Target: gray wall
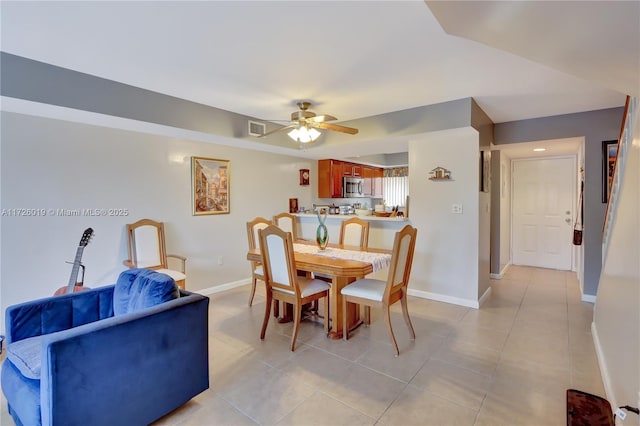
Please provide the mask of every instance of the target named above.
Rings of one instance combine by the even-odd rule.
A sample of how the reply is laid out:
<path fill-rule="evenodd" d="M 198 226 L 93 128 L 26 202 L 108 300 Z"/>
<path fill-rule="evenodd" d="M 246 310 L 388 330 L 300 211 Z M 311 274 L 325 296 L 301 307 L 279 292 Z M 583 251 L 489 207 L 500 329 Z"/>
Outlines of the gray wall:
<path fill-rule="evenodd" d="M 618 139 L 622 121 L 624 107 L 601 110 L 496 124 L 494 131 L 496 145 L 574 137 L 585 137 L 585 153 L 584 234 L 583 238 L 584 254 L 584 295 L 596 295 L 600 276 L 602 261 L 602 228 L 607 204 L 601 202 L 602 180 L 602 141 Z"/>
<path fill-rule="evenodd" d="M 471 126 L 479 131 L 479 144 L 481 148 L 485 147 L 489 147 L 494 140 L 494 124 L 487 114 L 482 110 L 475 100 L 471 99 Z"/>
<path fill-rule="evenodd" d="M 339 144 L 343 141 L 364 141 L 385 137 L 416 135 L 443 130 L 462 128 L 468 127 L 471 123 L 471 98 L 462 99 L 382 114 L 343 122 L 341 124 L 359 129 L 359 133 L 355 135 L 347 135 L 337 132 L 330 132 L 325 135 L 325 144 Z"/>
<path fill-rule="evenodd" d="M 501 189 L 500 187 L 502 178 L 500 169 L 502 152 L 495 150 L 491 152 L 491 185 L 490 189 L 491 199 L 491 228 L 490 245 L 491 249 L 490 268 L 490 273 L 498 275 L 501 271 L 500 261 L 501 257 L 501 228 L 500 224 L 501 220 Z"/>
<path fill-rule="evenodd" d="M 1 94 L 5 96 L 99 113 L 208 133 L 231 138 L 248 139 L 258 143 L 262 140 L 248 136 L 247 120 L 262 120 L 109 80 L 0 51 L 1 81 Z M 369 140 L 383 137 L 420 134 L 428 132 L 467 127 L 471 125 L 479 131 L 483 147 L 488 144 L 492 130 L 492 123 L 471 97 L 457 100 L 403 110 L 344 122 L 348 126 L 356 127 L 360 132 L 356 135 L 346 135 L 336 132 L 330 132 L 325 135 L 323 143 L 331 145 L 345 141 Z M 290 148 L 290 143 L 285 138 L 267 141 L 271 145 Z M 271 123 L 266 123 L 268 132 L 280 126 Z"/>
<path fill-rule="evenodd" d="M 144 89 L 3 52 L 0 52 L 1 77 L 1 95 L 26 100 L 115 116 L 214 134 L 224 137 L 237 138 L 248 138 L 248 120 L 254 118 Z M 270 143 L 287 147 L 287 141 L 276 141 Z M 267 131 L 278 127 L 268 122 Z"/>

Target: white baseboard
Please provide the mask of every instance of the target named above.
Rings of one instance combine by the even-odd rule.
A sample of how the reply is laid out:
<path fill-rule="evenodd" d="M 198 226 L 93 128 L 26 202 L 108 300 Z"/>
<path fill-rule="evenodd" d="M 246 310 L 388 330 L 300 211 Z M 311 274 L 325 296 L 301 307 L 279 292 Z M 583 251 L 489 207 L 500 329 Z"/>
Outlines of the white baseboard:
<path fill-rule="evenodd" d="M 247 278 L 233 282 L 227 283 L 220 285 L 203 289 L 192 291 L 196 293 L 203 295 L 208 295 L 218 293 L 245 285 L 250 284 L 251 282 L 251 278 Z"/>
<path fill-rule="evenodd" d="M 490 276 L 491 279 L 500 280 L 501 280 L 504 275 L 507 271 L 511 265 L 511 264 L 509 261 L 504 267 L 498 274 L 491 273 Z"/>
<path fill-rule="evenodd" d="M 598 332 L 594 321 L 591 325 L 591 330 L 595 349 L 600 370 L 601 374 L 601 377 L 605 391 L 607 400 L 608 400 L 613 408 L 618 407 L 615 397 L 609 373 L 605 362 L 605 358 L 599 338 Z"/>
<path fill-rule="evenodd" d="M 416 297 L 438 301 L 473 308 L 478 309 L 480 305 L 480 302 L 470 299 L 465 299 L 441 294 L 418 290 L 416 290 L 409 288 L 408 290 L 408 294 Z M 483 294 L 483 299 L 485 296 Z"/>
<path fill-rule="evenodd" d="M 478 308 L 482 306 L 484 302 L 488 299 L 492 291 L 492 290 L 491 286 L 489 286 L 482 296 L 479 299 L 478 304 Z"/>
<path fill-rule="evenodd" d="M 491 293 L 491 287 L 489 287 L 478 301 L 450 296 L 408 288 L 408 294 L 416 297 L 444 302 L 478 309 Z M 247 278 L 241 280 L 203 289 L 192 291 L 202 295 L 208 295 L 217 293 L 243 286 L 251 283 L 251 278 Z"/>

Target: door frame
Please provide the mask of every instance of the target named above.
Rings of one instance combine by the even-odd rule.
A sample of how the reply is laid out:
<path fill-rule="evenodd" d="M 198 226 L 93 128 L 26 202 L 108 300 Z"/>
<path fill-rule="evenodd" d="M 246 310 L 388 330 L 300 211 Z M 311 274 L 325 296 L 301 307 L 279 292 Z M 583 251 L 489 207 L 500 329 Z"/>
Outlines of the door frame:
<path fill-rule="evenodd" d="M 580 178 L 578 171 L 578 153 L 574 154 L 541 156 L 537 157 L 515 158 L 510 158 L 510 186 L 511 190 L 509 211 L 510 221 L 510 261 L 513 265 L 514 253 L 514 226 L 513 205 L 515 197 L 514 172 L 514 162 L 519 161 L 537 161 L 555 159 L 572 159 L 572 174 L 574 178 L 571 187 L 572 206 L 576 207 L 573 213 L 577 213 L 577 205 L 578 201 L 577 197 Z M 572 243 L 571 248 L 571 267 L 570 271 L 577 272 L 576 263 L 576 247 Z M 575 215 L 572 215 L 572 221 L 575 221 Z"/>

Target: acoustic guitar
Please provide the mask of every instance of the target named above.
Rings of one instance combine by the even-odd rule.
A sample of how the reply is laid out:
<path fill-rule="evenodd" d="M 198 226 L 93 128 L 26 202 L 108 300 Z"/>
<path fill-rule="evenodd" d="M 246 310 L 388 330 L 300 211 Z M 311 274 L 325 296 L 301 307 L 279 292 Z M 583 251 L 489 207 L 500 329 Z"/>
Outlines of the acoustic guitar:
<path fill-rule="evenodd" d="M 80 267 L 85 267 L 80 264 L 84 249 L 88 244 L 94 234 L 93 228 L 87 228 L 83 233 L 78 246 L 73 264 L 71 275 L 67 286 L 62 287 L 55 291 L 54 296 L 86 290 L 88 289 L 83 286 L 83 282 L 78 282 L 77 279 Z M 83 280 L 84 278 L 84 272 L 83 274 Z"/>

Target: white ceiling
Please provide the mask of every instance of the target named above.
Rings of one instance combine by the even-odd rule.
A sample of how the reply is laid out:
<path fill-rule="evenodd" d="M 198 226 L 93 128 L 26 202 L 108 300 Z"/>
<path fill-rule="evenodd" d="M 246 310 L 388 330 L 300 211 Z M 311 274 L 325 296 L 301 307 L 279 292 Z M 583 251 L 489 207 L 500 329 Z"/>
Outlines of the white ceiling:
<path fill-rule="evenodd" d="M 619 2 L 433 2 L 413 1 L 256 1 L 56 2 L 2 1 L 2 50 L 7 52 L 262 119 L 288 119 L 298 100 L 312 100 L 315 112 L 349 120 L 472 96 L 495 123 L 622 106 L 627 94 L 640 95 L 640 2 Z M 433 8 L 447 30 L 469 38 L 446 34 L 429 7 Z"/>

